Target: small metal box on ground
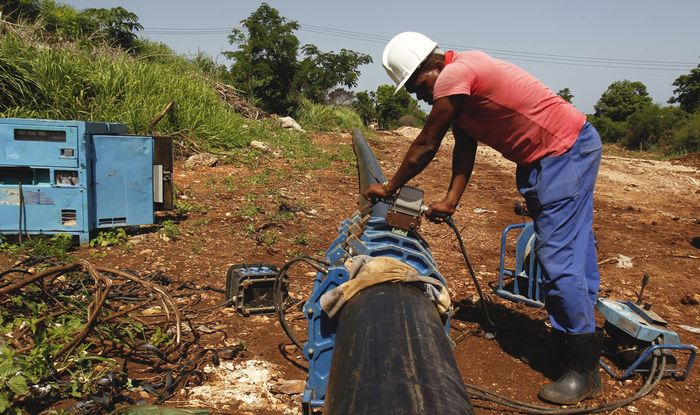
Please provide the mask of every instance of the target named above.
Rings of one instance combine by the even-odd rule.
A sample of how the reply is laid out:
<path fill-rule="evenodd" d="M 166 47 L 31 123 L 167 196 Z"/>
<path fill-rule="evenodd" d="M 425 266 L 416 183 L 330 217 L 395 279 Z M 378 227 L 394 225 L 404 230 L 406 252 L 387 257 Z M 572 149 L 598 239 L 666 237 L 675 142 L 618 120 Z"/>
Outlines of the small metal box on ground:
<path fill-rule="evenodd" d="M 89 242 L 90 233 L 102 228 L 148 224 L 154 223 L 154 211 L 173 209 L 172 176 L 173 158 L 171 138 L 166 137 L 128 136 L 126 125 L 115 123 L 24 119 L 0 119 L 0 234 L 46 234 L 67 233 L 78 237 L 81 243 Z"/>
<path fill-rule="evenodd" d="M 230 301 L 238 313 L 244 316 L 248 316 L 252 314 L 270 314 L 275 312 L 274 295 L 274 284 L 279 270 L 274 266 L 266 264 L 242 264 L 230 266 L 227 274 L 225 297 L 227 301 Z M 284 301 L 287 297 L 287 283 L 281 285 Z"/>

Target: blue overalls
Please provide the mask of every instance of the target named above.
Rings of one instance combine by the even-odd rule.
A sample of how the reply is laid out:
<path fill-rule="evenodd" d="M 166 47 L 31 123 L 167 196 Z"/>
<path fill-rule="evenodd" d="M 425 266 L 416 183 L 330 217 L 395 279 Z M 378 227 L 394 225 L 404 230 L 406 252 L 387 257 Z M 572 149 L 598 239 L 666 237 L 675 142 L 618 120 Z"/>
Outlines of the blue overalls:
<path fill-rule="evenodd" d="M 545 304 L 553 328 L 568 333 L 590 333 L 595 331 L 594 308 L 600 283 L 593 229 L 593 193 L 602 153 L 601 139 L 591 123 L 585 123 L 574 145 L 563 155 L 546 157 L 530 166 L 518 166 L 516 176 L 518 189 L 525 199 L 531 216 L 534 220 L 536 253 L 543 271 L 545 299 Z"/>

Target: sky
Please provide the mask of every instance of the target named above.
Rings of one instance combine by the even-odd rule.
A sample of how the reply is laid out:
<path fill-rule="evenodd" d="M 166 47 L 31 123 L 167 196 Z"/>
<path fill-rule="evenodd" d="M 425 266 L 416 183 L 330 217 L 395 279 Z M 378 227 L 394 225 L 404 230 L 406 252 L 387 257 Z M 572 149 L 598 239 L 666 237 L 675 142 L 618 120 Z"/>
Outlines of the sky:
<path fill-rule="evenodd" d="M 348 49 L 371 55 L 374 62 L 360 67 L 362 73 L 355 91 L 376 90 L 377 86 L 391 82 L 381 65 L 383 47 L 396 34 L 403 31 L 418 31 L 433 39 L 445 50 L 484 50 L 493 56 L 519 65 L 542 81 L 554 91 L 569 87 L 574 96 L 573 103 L 586 114 L 594 112 L 593 106 L 612 82 L 625 79 L 644 82 L 654 102 L 664 104 L 673 94 L 673 81 L 697 66 L 700 59 L 700 0 L 596 0 L 580 1 L 568 0 L 452 1 L 434 0 L 418 2 L 387 0 L 318 1 L 314 0 L 279 1 L 269 0 L 268 4 L 278 10 L 283 17 L 298 22 L 302 27 L 295 33 L 301 44 L 314 44 L 324 52 Z M 261 2 L 240 0 L 58 0 L 78 8 L 120 6 L 138 15 L 144 29 L 138 35 L 165 43 L 178 53 L 189 56 L 200 51 L 213 57 L 220 63 L 230 63 L 221 55 L 221 51 L 234 50 L 226 38 L 231 28 L 241 28 L 241 21 L 258 8 Z"/>

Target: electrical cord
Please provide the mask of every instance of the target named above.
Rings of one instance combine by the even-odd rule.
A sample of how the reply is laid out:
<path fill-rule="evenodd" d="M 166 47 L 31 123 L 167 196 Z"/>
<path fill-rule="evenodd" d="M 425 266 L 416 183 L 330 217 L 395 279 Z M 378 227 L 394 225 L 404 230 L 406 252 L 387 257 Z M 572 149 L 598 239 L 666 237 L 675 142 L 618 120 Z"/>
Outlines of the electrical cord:
<path fill-rule="evenodd" d="M 652 360 L 652 364 L 647 378 L 645 382 L 635 394 L 627 398 L 621 400 L 590 407 L 565 409 L 536 405 L 508 398 L 472 384 L 465 384 L 468 392 L 475 397 L 504 406 L 525 414 L 542 415 L 566 415 L 596 413 L 613 410 L 629 404 L 637 400 L 651 392 L 659 383 L 662 379 L 665 371 L 666 361 L 666 356 L 662 355 L 660 359 L 661 363 L 659 365 L 659 357 L 655 356 Z M 654 374 L 658 365 L 660 367 L 658 372 Z"/>
<path fill-rule="evenodd" d="M 453 231 L 458 241 L 460 248 L 460 250 L 466 265 L 471 278 L 474 284 L 480 299 L 480 303 L 485 317 L 489 325 L 486 329 L 495 336 L 497 331 L 496 325 L 491 318 L 487 304 L 491 301 L 484 294 L 478 281 L 472 266 L 470 262 L 466 248 L 460 233 L 456 226 L 452 216 L 447 216 L 444 221 Z"/>
<path fill-rule="evenodd" d="M 285 318 L 285 309 L 282 288 L 287 278 L 287 270 L 293 265 L 299 262 L 304 262 L 310 265 L 319 272 L 326 274 L 329 263 L 320 259 L 303 255 L 294 258 L 286 262 L 280 269 L 275 279 L 273 289 L 273 298 L 276 311 L 280 325 L 287 336 L 299 350 L 303 350 L 303 346 L 291 330 L 288 325 Z"/>

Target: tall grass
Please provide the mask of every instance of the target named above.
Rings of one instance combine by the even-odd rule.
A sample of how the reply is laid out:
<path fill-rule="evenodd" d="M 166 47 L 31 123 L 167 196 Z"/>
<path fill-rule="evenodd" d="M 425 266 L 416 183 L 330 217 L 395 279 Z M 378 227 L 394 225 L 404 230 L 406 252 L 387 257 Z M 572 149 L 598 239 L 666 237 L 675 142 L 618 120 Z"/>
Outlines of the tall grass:
<path fill-rule="evenodd" d="M 0 37 L 0 117 L 17 117 L 121 122 L 126 123 L 132 133 L 145 134 L 152 119 L 169 101 L 175 101 L 176 107 L 172 116 L 166 117 L 158 124 L 155 132 L 162 134 L 184 132 L 209 148 L 230 149 L 243 147 L 251 141 L 271 134 L 270 124 L 247 121 L 221 100 L 202 72 L 194 65 L 164 48 L 153 48 L 160 52 L 159 56 L 140 55 L 135 57 L 117 49 L 102 47 L 84 48 L 72 43 L 48 45 L 28 39 L 20 33 L 7 32 Z"/>
<path fill-rule="evenodd" d="M 332 132 L 349 131 L 355 128 L 363 128 L 363 123 L 360 117 L 352 108 L 348 107 L 316 104 L 307 99 L 302 99 L 300 108 L 298 112 L 299 122 L 305 129 L 319 131 Z"/>

